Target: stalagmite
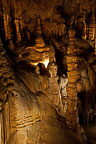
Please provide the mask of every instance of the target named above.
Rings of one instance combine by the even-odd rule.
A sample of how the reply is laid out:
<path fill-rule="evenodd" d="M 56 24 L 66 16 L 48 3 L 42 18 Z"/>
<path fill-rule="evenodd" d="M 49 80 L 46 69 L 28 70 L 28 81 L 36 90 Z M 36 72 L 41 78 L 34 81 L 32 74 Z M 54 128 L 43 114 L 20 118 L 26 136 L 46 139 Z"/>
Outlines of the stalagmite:
<path fill-rule="evenodd" d="M 58 82 L 57 71 L 57 67 L 55 63 L 52 63 L 49 67 L 50 76 L 49 81 L 49 89 L 50 93 L 49 91 L 50 99 L 52 100 L 56 107 L 58 107 L 59 103 L 59 87 Z"/>
<path fill-rule="evenodd" d="M 58 80 L 57 71 L 57 67 L 56 63 L 49 63 L 49 70 L 50 74 L 49 81 L 49 97 L 52 101 L 56 108 L 59 113 L 59 114 L 64 115 L 63 105 L 62 105 L 60 92 L 59 87 Z"/>
<path fill-rule="evenodd" d="M 67 52 L 67 67 L 68 71 L 67 73 L 68 79 L 67 94 L 67 105 L 68 105 L 67 107 L 66 122 L 70 128 L 74 130 L 74 131 L 78 131 L 79 123 L 78 117 L 77 102 L 77 81 L 78 73 L 77 62 L 76 49 L 74 44 L 75 40 L 74 35 L 75 37 L 75 31 L 73 30 L 69 30 L 69 38 L 70 42 Z"/>
<path fill-rule="evenodd" d="M 60 77 L 60 84 L 59 85 L 60 87 L 61 99 L 63 107 L 63 116 L 66 117 L 67 103 L 67 90 L 66 89 L 68 81 L 67 77 L 64 75 Z"/>

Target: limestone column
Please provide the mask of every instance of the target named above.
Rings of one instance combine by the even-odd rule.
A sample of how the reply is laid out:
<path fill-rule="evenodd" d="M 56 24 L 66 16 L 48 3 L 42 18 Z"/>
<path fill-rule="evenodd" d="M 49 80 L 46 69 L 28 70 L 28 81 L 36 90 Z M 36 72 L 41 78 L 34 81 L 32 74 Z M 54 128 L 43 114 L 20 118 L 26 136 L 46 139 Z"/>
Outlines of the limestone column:
<path fill-rule="evenodd" d="M 77 102 L 77 81 L 78 75 L 77 60 L 76 52 L 77 52 L 74 43 L 75 45 L 75 31 L 71 29 L 70 31 L 69 29 L 69 39 L 70 41 L 67 52 L 67 72 L 68 70 L 67 75 L 68 79 L 67 94 L 67 107 L 66 122 L 69 127 L 70 128 L 74 130 L 74 131 L 78 131 L 79 123 L 78 117 Z"/>

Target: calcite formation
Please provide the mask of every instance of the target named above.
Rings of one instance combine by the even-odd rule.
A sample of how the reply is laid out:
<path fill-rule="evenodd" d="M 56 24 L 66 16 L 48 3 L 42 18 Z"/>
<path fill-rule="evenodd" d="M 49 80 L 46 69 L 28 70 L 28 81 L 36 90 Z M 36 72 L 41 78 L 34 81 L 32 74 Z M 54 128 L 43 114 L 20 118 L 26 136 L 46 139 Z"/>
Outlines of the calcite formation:
<path fill-rule="evenodd" d="M 67 94 L 68 99 L 67 97 L 67 110 L 66 121 L 68 125 L 72 128 L 73 126 L 73 129 L 77 131 L 79 123 L 78 118 L 77 102 L 77 87 L 78 71 L 78 60 L 76 55 L 77 53 L 76 48 L 74 44 L 75 40 L 74 35 L 75 37 L 75 31 L 73 30 L 69 30 L 69 39 L 70 41 L 67 53 L 67 65 L 68 73 L 67 71 L 68 79 Z"/>
<path fill-rule="evenodd" d="M 0 144 L 22 144 L 20 143 L 29 144 L 69 144 L 86 144 L 87 142 L 84 131 L 81 125 L 92 124 L 96 123 L 96 0 L 52 0 L 54 1 L 48 0 L 47 1 L 41 0 L 7 0 L 1 0 L 0 3 Z M 89 140 L 88 138 L 88 143 L 92 143 Z"/>
<path fill-rule="evenodd" d="M 21 36 L 19 27 L 20 23 L 18 19 L 17 21 L 15 18 L 14 22 L 16 27 L 16 31 L 17 43 L 21 41 Z"/>

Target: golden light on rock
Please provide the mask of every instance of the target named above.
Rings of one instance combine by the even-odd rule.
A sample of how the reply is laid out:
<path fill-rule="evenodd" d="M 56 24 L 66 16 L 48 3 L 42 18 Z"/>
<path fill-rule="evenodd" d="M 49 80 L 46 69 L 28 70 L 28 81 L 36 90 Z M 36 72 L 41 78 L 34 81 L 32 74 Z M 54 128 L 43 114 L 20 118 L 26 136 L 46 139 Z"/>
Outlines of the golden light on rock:
<path fill-rule="evenodd" d="M 30 64 L 34 66 L 38 65 L 38 62 L 35 63 L 31 62 Z"/>
<path fill-rule="evenodd" d="M 49 58 L 45 59 L 44 60 L 44 61 L 33 62 L 29 63 L 35 66 L 36 66 L 40 63 L 44 64 L 46 68 L 47 68 L 47 67 L 49 63 Z"/>
<path fill-rule="evenodd" d="M 43 63 L 47 69 L 47 67 L 49 62 L 49 57 L 47 60 L 46 58 L 43 62 Z"/>

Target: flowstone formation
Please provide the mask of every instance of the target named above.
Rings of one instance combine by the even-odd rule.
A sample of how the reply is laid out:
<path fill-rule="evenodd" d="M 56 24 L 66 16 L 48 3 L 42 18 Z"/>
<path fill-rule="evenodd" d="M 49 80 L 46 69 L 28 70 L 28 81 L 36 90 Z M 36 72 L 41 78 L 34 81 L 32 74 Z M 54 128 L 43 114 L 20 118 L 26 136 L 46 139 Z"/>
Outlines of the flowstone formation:
<path fill-rule="evenodd" d="M 96 139 L 89 140 L 88 136 L 89 134 L 86 129 L 84 133 L 84 128 L 91 129 L 86 124 L 96 124 L 96 1 L 94 0 L 52 0 L 54 1 L 48 0 L 47 1 L 41 0 L 19 0 L 21 1 L 13 0 L 1 0 L 0 3 L 0 144 L 59 144 L 86 144 L 88 143 L 93 144 Z"/>

